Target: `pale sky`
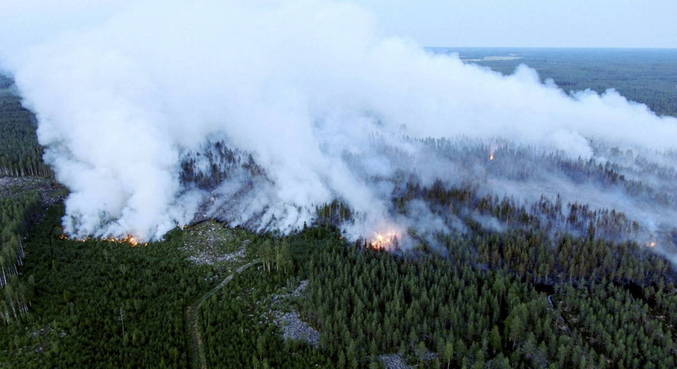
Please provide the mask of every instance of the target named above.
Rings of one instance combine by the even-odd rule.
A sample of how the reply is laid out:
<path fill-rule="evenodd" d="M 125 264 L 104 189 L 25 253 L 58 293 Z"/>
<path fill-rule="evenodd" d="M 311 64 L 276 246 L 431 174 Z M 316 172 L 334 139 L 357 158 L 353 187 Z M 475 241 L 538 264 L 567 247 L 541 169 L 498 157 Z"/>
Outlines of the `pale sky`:
<path fill-rule="evenodd" d="M 536 47 L 624 47 L 677 48 L 677 0 L 352 0 L 371 9 L 387 33 L 412 38 L 425 46 Z"/>

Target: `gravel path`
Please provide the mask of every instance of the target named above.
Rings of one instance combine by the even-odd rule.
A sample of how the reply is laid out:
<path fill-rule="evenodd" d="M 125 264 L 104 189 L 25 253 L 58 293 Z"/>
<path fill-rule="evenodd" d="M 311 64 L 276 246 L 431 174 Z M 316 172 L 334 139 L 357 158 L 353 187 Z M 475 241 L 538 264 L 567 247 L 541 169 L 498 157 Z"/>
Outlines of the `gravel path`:
<path fill-rule="evenodd" d="M 185 314 L 186 318 L 186 326 L 187 332 L 191 337 L 191 343 L 190 347 L 193 367 L 197 369 L 208 369 L 207 361 L 204 346 L 204 341 L 199 320 L 199 311 L 202 305 L 207 299 L 215 294 L 219 290 L 227 285 L 236 275 L 241 273 L 251 267 L 261 263 L 261 260 L 255 260 L 245 265 L 240 267 L 232 274 L 227 277 L 215 287 L 203 295 L 193 304 L 187 307 Z"/>

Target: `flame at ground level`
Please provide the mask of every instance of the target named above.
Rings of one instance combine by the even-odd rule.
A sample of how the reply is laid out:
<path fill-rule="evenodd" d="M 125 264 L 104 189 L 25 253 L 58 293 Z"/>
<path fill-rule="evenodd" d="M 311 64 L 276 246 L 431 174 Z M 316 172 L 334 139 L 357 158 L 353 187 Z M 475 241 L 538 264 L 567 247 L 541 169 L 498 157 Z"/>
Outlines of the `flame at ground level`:
<path fill-rule="evenodd" d="M 127 244 L 133 247 L 140 246 L 144 246 L 148 243 L 140 242 L 134 235 L 127 235 L 126 237 L 118 238 L 108 237 L 104 237 L 100 238 L 100 240 L 108 242 L 118 243 L 123 244 L 121 243 Z M 84 242 L 94 240 L 94 238 L 87 238 L 79 239 L 71 238 L 65 234 L 62 234 L 57 237 L 62 240 L 68 240 L 80 242 Z"/>

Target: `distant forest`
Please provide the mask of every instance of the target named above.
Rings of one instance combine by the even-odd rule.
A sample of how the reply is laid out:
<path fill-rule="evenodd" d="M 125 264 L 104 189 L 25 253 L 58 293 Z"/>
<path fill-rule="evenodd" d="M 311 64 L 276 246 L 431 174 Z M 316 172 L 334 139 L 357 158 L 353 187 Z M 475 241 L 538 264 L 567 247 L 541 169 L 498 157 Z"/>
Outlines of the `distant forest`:
<path fill-rule="evenodd" d="M 628 99 L 646 104 L 658 114 L 677 116 L 677 61 L 677 50 L 671 49 L 577 49 L 481 48 L 430 48 L 433 52 L 446 54 L 457 53 L 468 62 L 475 63 L 504 74 L 511 74 L 519 64 L 525 64 L 539 72 L 542 80 L 551 79 L 560 87 L 567 92 L 589 89 L 601 92 L 613 87 Z"/>

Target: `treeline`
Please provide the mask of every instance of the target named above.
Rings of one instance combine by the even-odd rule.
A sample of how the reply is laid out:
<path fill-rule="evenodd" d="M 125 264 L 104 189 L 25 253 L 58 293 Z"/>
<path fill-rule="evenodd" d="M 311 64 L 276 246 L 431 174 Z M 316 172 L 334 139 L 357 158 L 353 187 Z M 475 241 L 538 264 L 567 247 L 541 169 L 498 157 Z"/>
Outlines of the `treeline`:
<path fill-rule="evenodd" d="M 22 107 L 19 98 L 0 89 L 0 143 L 0 176 L 11 176 L 15 177 L 28 176 L 52 177 L 52 173 L 48 166 L 42 161 L 43 149 L 38 143 L 36 133 L 36 122 L 33 114 Z"/>
<path fill-rule="evenodd" d="M 25 193 L 12 197 L 0 198 L 0 321 L 6 324 L 19 319 L 28 312 L 34 287 L 34 280 L 30 277 L 20 277 L 26 253 L 23 239 L 26 235 L 29 224 L 39 209 L 39 196 L 35 193 Z"/>

